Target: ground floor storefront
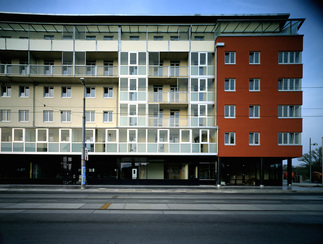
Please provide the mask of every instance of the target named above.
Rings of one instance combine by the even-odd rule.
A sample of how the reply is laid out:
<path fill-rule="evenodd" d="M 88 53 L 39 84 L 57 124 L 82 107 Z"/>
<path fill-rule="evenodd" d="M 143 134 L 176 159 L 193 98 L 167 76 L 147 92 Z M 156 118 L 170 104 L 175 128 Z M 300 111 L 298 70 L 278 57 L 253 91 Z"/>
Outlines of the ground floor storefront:
<path fill-rule="evenodd" d="M 217 185 L 238 185 L 255 186 L 260 185 L 277 186 L 282 185 L 282 158 L 235 158 L 211 156 L 129 156 L 95 155 L 91 155 L 86 164 L 86 176 L 87 184 L 97 185 L 104 184 L 129 184 L 182 185 L 200 185 L 204 184 Z M 0 183 L 52 184 L 79 184 L 81 171 L 81 155 L 11 155 L 0 155 Z"/>

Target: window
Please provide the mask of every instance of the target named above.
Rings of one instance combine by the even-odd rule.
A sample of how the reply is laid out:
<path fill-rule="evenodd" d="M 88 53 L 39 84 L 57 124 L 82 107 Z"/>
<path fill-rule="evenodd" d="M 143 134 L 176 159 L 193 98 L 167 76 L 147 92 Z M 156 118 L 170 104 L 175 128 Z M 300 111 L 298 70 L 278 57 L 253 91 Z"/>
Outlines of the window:
<path fill-rule="evenodd" d="M 86 98 L 95 98 L 95 87 L 86 87 Z"/>
<path fill-rule="evenodd" d="M 95 111 L 86 111 L 85 118 L 86 116 L 86 122 L 95 122 Z"/>
<path fill-rule="evenodd" d="M 156 41 L 160 41 L 164 39 L 164 37 L 162 36 L 155 36 L 152 38 Z"/>
<path fill-rule="evenodd" d="M 249 79 L 249 91 L 260 91 L 260 79 Z"/>
<path fill-rule="evenodd" d="M 225 135 L 225 145 L 235 145 L 235 132 L 226 132 Z"/>
<path fill-rule="evenodd" d="M 288 79 L 279 79 L 278 82 L 278 90 L 281 91 L 301 91 L 301 79 L 295 78 L 292 78 Z"/>
<path fill-rule="evenodd" d="M 236 52 L 225 52 L 225 64 L 235 64 L 236 62 Z"/>
<path fill-rule="evenodd" d="M 53 87 L 49 87 L 45 86 L 44 89 L 44 97 L 47 98 L 53 98 L 54 96 L 54 89 Z"/>
<path fill-rule="evenodd" d="M 86 36 L 86 40 L 96 40 L 96 36 Z"/>
<path fill-rule="evenodd" d="M 278 59 L 278 63 L 281 64 L 300 64 L 301 62 L 301 52 L 297 51 L 293 52 L 279 52 Z"/>
<path fill-rule="evenodd" d="M 104 36 L 103 40 L 114 40 L 114 36 Z"/>
<path fill-rule="evenodd" d="M 61 90 L 61 94 L 62 98 L 71 98 L 71 87 L 62 87 Z"/>
<path fill-rule="evenodd" d="M 104 98 L 113 98 L 113 88 L 111 87 L 104 87 Z"/>
<path fill-rule="evenodd" d="M 113 122 L 113 112 L 111 111 L 104 111 L 103 114 L 103 122 L 107 123 L 108 122 Z"/>
<path fill-rule="evenodd" d="M 299 133 L 278 133 L 278 144 L 281 145 L 300 145 L 301 139 L 301 134 Z"/>
<path fill-rule="evenodd" d="M 225 118 L 235 118 L 235 105 L 225 105 Z"/>
<path fill-rule="evenodd" d="M 19 97 L 29 97 L 29 87 L 27 86 L 20 86 L 19 89 Z"/>
<path fill-rule="evenodd" d="M 1 86 L 1 97 L 11 97 L 11 86 Z"/>
<path fill-rule="evenodd" d="M 131 36 L 130 35 L 129 40 L 139 40 L 139 36 Z"/>
<path fill-rule="evenodd" d="M 225 91 L 235 91 L 235 79 L 225 79 L 225 83 L 224 87 Z"/>
<path fill-rule="evenodd" d="M 260 106 L 258 105 L 253 105 L 249 106 L 249 118 L 260 118 Z"/>
<path fill-rule="evenodd" d="M 44 35 L 44 39 L 47 40 L 54 40 L 54 35 Z"/>
<path fill-rule="evenodd" d="M 249 64 L 260 64 L 260 52 L 250 52 L 249 55 Z"/>
<path fill-rule="evenodd" d="M 194 36 L 194 40 L 199 41 L 203 41 L 204 40 L 204 36 Z"/>
<path fill-rule="evenodd" d="M 29 120 L 29 110 L 19 110 L 19 122 L 28 122 Z"/>
<path fill-rule="evenodd" d="M 170 36 L 170 40 L 173 41 L 178 41 L 179 39 L 179 37 L 177 36 Z"/>
<path fill-rule="evenodd" d="M 0 122 L 10 122 L 11 120 L 11 110 L 0 110 Z"/>
<path fill-rule="evenodd" d="M 282 106 L 278 106 L 278 117 L 281 118 L 300 118 L 301 116 L 301 106 L 299 105 L 280 105 Z"/>
<path fill-rule="evenodd" d="M 61 111 L 61 122 L 71 122 L 71 111 Z"/>
<path fill-rule="evenodd" d="M 253 133 L 249 133 L 249 145 L 260 145 L 260 133 L 256 132 L 251 132 Z"/>
<path fill-rule="evenodd" d="M 51 110 L 44 110 L 43 113 L 43 122 L 53 122 L 53 111 Z"/>

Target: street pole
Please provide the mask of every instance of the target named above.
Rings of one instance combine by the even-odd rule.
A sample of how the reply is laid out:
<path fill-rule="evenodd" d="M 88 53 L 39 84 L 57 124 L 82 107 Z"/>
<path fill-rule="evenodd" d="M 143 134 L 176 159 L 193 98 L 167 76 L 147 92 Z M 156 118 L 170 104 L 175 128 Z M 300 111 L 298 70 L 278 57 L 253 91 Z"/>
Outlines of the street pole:
<path fill-rule="evenodd" d="M 86 183 L 86 170 L 85 151 L 85 127 L 86 123 L 85 112 L 86 91 L 85 80 L 84 78 L 80 78 L 81 82 L 83 86 L 83 107 L 82 126 L 82 147 L 81 166 L 81 189 L 85 189 Z"/>
<path fill-rule="evenodd" d="M 322 147 L 321 148 L 322 152 L 322 156 L 321 160 L 322 166 L 322 178 L 321 176 L 322 180 L 322 186 L 323 184 L 323 136 L 322 139 L 322 145 L 321 143 Z"/>
<path fill-rule="evenodd" d="M 312 182 L 311 177 L 312 179 L 311 168 L 311 163 L 312 159 L 311 154 L 311 144 L 312 146 L 311 142 L 311 138 L 309 138 L 309 157 L 310 155 L 309 160 L 309 164 L 310 168 L 309 166 L 310 170 L 309 169 L 310 173 L 309 171 L 310 175 L 310 179 L 309 183 L 311 183 Z"/>

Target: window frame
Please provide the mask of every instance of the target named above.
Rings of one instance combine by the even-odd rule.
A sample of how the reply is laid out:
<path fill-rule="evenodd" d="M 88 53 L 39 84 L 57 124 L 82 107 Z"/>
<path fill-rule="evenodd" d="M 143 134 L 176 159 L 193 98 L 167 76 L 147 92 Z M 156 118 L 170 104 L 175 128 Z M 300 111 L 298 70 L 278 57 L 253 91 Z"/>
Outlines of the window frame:
<path fill-rule="evenodd" d="M 235 119 L 236 117 L 236 105 L 225 105 L 224 108 L 224 118 L 229 119 Z"/>
<path fill-rule="evenodd" d="M 302 64 L 302 51 L 279 51 L 278 56 L 278 64 Z"/>
<path fill-rule="evenodd" d="M 278 145 L 281 146 L 301 146 L 301 133 L 299 132 L 279 132 L 278 135 Z M 299 141 L 298 142 L 298 143 L 295 142 Z M 292 143 L 291 141 L 292 138 Z"/>
<path fill-rule="evenodd" d="M 225 78 L 224 85 L 224 91 L 227 92 L 235 92 L 236 90 L 236 79 L 232 78 L 227 78 L 226 80 Z M 228 83 L 228 89 L 226 89 L 227 85 L 226 87 L 226 83 Z M 232 87 L 232 80 L 233 82 L 233 90 Z"/>
<path fill-rule="evenodd" d="M 262 63 L 259 62 L 261 62 L 260 51 L 250 51 L 249 54 L 249 64 L 253 64 L 257 65 Z M 258 57 L 258 61 L 257 59 Z"/>
<path fill-rule="evenodd" d="M 249 105 L 249 119 L 260 119 L 260 105 Z M 250 116 L 250 110 L 252 107 L 252 116 Z M 258 116 L 255 116 L 255 113 L 257 107 L 257 110 Z"/>
<path fill-rule="evenodd" d="M 18 113 L 18 121 L 21 122 L 29 122 L 29 110 L 19 110 Z"/>
<path fill-rule="evenodd" d="M 236 52 L 234 51 L 225 51 L 224 56 L 224 64 L 229 64 L 233 65 L 236 64 Z M 228 55 L 228 59 L 226 58 Z M 233 60 L 230 59 L 234 58 L 233 59 Z M 232 56 L 233 53 L 233 58 Z"/>
<path fill-rule="evenodd" d="M 2 86 L 1 87 L 1 97 L 7 98 L 11 97 L 11 86 L 8 86 L 4 85 Z"/>
<path fill-rule="evenodd" d="M 54 98 L 54 87 L 52 86 L 44 86 L 43 89 L 43 97 L 46 98 Z"/>
<path fill-rule="evenodd" d="M 54 122 L 53 119 L 53 110 L 43 110 L 43 122 L 46 123 L 50 123 Z M 47 118 L 47 120 L 44 119 Z M 51 121 L 50 119 L 51 117 Z"/>
<path fill-rule="evenodd" d="M 113 91 L 113 87 L 103 87 L 103 98 L 113 98 L 114 92 Z M 108 92 L 105 92 L 106 88 Z M 107 96 L 104 95 L 107 94 Z M 110 92 L 111 90 L 111 94 Z"/>
<path fill-rule="evenodd" d="M 71 110 L 62 110 L 61 113 L 61 123 L 71 123 L 72 121 L 72 117 Z M 63 119 L 65 115 L 65 120 L 63 120 Z"/>
<path fill-rule="evenodd" d="M 302 118 L 301 111 L 302 106 L 300 105 L 279 105 L 278 108 L 278 118 L 294 118 L 299 119 L 297 118 Z M 298 114 L 297 112 L 298 110 Z"/>
<path fill-rule="evenodd" d="M 95 123 L 95 116 L 96 118 L 95 114 L 95 110 L 87 110 L 86 109 L 85 114 L 86 123 Z"/>
<path fill-rule="evenodd" d="M 103 111 L 103 123 L 113 123 L 113 111 Z M 105 114 L 107 114 L 107 120 L 105 120 Z M 111 116 L 111 122 L 109 119 Z"/>
<path fill-rule="evenodd" d="M 0 122 L 11 122 L 11 110 L 9 109 L 1 109 L 0 112 Z M 4 120 L 4 116 L 6 119 L 7 120 Z"/>
<path fill-rule="evenodd" d="M 249 92 L 260 92 L 260 79 L 258 78 L 250 78 L 249 81 Z M 257 82 L 255 81 L 258 81 L 258 91 L 256 88 L 256 84 Z M 252 82 L 252 89 L 250 89 L 251 87 L 250 83 Z"/>
<path fill-rule="evenodd" d="M 95 98 L 96 96 L 96 87 L 86 87 L 86 98 Z M 94 97 L 92 93 L 92 92 L 94 91 Z M 88 91 L 89 88 L 89 93 Z"/>
<path fill-rule="evenodd" d="M 283 92 L 297 92 L 302 91 L 302 79 L 300 78 L 280 78 L 282 79 L 278 79 L 278 91 Z M 291 89 L 291 83 L 294 88 L 295 89 Z M 297 85 L 298 83 L 298 87 Z"/>
<path fill-rule="evenodd" d="M 252 146 L 260 146 L 260 133 L 258 132 L 249 132 L 249 145 Z"/>
<path fill-rule="evenodd" d="M 71 98 L 72 96 L 71 91 L 72 93 L 71 88 L 72 87 L 66 86 L 62 86 L 61 89 L 61 97 L 64 98 Z M 66 91 L 64 94 L 63 90 L 66 89 Z M 66 94 L 65 96 L 63 95 Z"/>
<path fill-rule="evenodd" d="M 224 145 L 231 146 L 235 146 L 236 144 L 236 133 L 234 132 L 225 132 L 224 135 Z M 230 139 L 232 139 L 232 135 L 233 137 L 233 144 Z M 228 140 L 227 142 L 226 137 L 228 134 Z"/>

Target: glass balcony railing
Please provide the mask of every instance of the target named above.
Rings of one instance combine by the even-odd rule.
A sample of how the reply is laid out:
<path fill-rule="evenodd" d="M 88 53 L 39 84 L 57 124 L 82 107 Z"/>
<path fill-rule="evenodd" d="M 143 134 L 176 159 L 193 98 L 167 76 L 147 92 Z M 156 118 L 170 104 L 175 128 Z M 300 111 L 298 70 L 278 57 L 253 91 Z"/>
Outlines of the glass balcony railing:
<path fill-rule="evenodd" d="M 167 77 L 188 77 L 188 66 L 162 66 L 150 65 L 149 68 L 149 76 L 152 77 L 159 77 L 163 78 Z"/>
<path fill-rule="evenodd" d="M 148 101 L 152 103 L 187 103 L 188 101 L 188 92 L 149 92 L 149 94 Z"/>
<path fill-rule="evenodd" d="M 107 76 L 114 77 L 118 76 L 118 66 L 106 66 L 84 65 L 36 65 L 14 64 L 0 64 L 0 75 L 25 76 L 87 76 L 102 77 Z"/>

